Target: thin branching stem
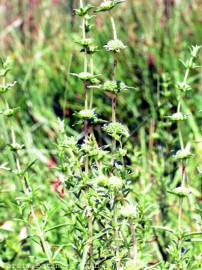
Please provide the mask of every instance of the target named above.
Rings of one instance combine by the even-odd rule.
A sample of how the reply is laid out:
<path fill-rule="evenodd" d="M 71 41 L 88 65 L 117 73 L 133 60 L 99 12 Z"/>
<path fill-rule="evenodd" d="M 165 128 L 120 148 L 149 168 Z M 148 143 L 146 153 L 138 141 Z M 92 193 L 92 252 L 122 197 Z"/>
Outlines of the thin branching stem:
<path fill-rule="evenodd" d="M 88 244 L 86 248 L 83 252 L 82 261 L 81 259 L 80 270 L 85 269 L 85 267 L 87 260 L 87 256 L 89 256 L 90 268 L 90 270 L 94 270 L 93 255 L 93 219 L 92 214 L 90 209 L 89 209 L 87 214 L 88 222 Z M 87 110 L 91 108 L 93 103 L 93 98 L 92 96 L 92 92 L 89 98 L 89 94 L 88 81 L 84 81 L 84 106 L 85 110 Z M 82 35 L 83 39 L 86 39 L 87 35 L 86 30 L 86 20 L 85 16 L 83 16 L 82 21 Z M 84 51 L 84 72 L 88 72 L 88 60 L 87 49 L 85 46 Z M 89 127 L 88 122 L 86 119 L 84 122 L 84 133 L 85 141 L 89 140 L 88 139 L 89 131 Z M 84 161 L 84 165 L 85 173 L 88 174 L 89 170 L 89 160 L 88 156 L 86 156 Z M 93 75 L 93 61 L 92 58 L 90 62 L 91 66 L 91 71 Z M 84 5 L 84 4 L 82 0 L 80 0 L 80 7 L 81 9 Z"/>
<path fill-rule="evenodd" d="M 114 231 L 115 245 L 116 245 L 115 249 L 115 253 L 116 259 L 115 257 L 116 270 L 119 270 L 121 266 L 120 252 L 119 241 L 119 229 L 117 219 L 117 212 L 116 207 L 115 205 L 113 212 L 114 210 L 113 216 L 115 227 Z M 112 95 L 111 107 L 112 105 L 112 122 L 116 122 L 116 110 L 117 100 L 117 96 L 114 92 Z M 118 55 L 115 51 L 114 53 L 114 60 L 112 74 L 112 80 L 115 80 L 116 76 L 116 70 L 118 63 Z M 115 21 L 112 15 L 111 16 L 111 12 L 109 12 L 110 14 L 110 19 L 112 28 L 113 36 L 114 40 L 117 40 L 117 33 L 116 28 Z M 116 151 L 116 140 L 114 139 L 112 139 L 112 153 L 113 155 Z M 114 160 L 112 157 L 112 165 L 114 164 Z"/>
<path fill-rule="evenodd" d="M 138 263 L 138 249 L 136 235 L 136 227 L 132 218 L 130 218 L 129 221 L 130 230 L 132 239 L 133 247 L 133 255 L 134 253 L 133 257 L 134 263 L 136 268 L 133 270 L 137 269 Z"/>
<path fill-rule="evenodd" d="M 46 256 L 48 261 L 51 265 L 53 264 L 51 252 L 49 245 L 46 240 L 44 234 L 44 233 L 40 225 L 36 214 L 33 205 L 30 206 L 31 215 L 32 215 L 36 230 L 37 230 L 37 234 L 40 240 L 42 248 Z M 24 194 L 28 196 L 30 192 L 25 180 L 26 179 L 22 176 L 20 176 L 21 181 L 24 193 Z M 15 154 L 16 167 L 19 175 L 20 175 L 22 170 L 21 169 L 20 159 L 19 158 L 18 153 Z M 16 139 L 14 131 L 12 127 L 11 133 L 12 139 L 12 143 L 16 143 Z"/>
<path fill-rule="evenodd" d="M 117 33 L 116 28 L 115 21 L 113 17 L 114 16 L 110 16 L 111 23 L 112 27 L 113 35 L 114 40 L 117 40 Z"/>
<path fill-rule="evenodd" d="M 183 204 L 184 198 L 180 196 L 179 201 L 178 220 L 178 224 L 179 238 L 181 238 L 182 230 L 182 222 L 183 208 Z M 177 126 L 179 139 L 180 145 L 181 150 L 184 150 L 184 143 L 182 131 L 182 126 L 180 122 L 181 121 L 178 121 Z M 188 79 L 188 78 L 190 71 L 190 69 L 193 63 L 193 58 L 192 56 L 188 62 L 188 65 L 186 69 L 184 77 L 183 82 L 186 86 Z M 182 170 L 181 187 L 185 187 L 186 173 L 186 161 L 182 161 L 182 166 L 181 164 Z M 182 97 L 181 92 L 178 97 L 178 99 L 177 112 L 180 113 L 181 107 L 181 101 Z"/>
<path fill-rule="evenodd" d="M 45 238 L 43 230 L 41 228 L 36 215 L 33 205 L 30 206 L 30 211 L 34 221 L 35 227 L 37 231 L 37 234 L 40 240 L 42 248 L 46 256 L 48 261 L 50 264 L 51 265 L 53 264 L 51 252 L 50 248 Z M 18 153 L 18 151 L 15 151 L 13 155 L 15 164 L 17 171 L 17 175 L 19 175 L 19 179 L 20 179 L 24 194 L 27 196 L 30 194 L 29 187 L 26 182 L 25 176 L 20 174 L 22 173 L 22 171 L 21 167 L 20 160 Z M 14 146 L 16 143 L 16 137 L 14 129 L 12 123 L 10 124 L 11 128 L 11 141 Z M 6 99 L 4 99 L 5 105 L 5 106 L 8 110 L 10 108 L 8 103 Z M 4 76 L 3 81 L 4 86 L 6 83 L 6 79 Z"/>

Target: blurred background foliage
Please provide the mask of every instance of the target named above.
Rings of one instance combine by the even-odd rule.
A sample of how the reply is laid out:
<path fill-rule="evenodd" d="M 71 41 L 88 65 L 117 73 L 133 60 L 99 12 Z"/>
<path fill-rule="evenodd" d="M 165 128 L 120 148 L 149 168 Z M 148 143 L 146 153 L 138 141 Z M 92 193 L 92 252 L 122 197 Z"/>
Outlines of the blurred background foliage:
<path fill-rule="evenodd" d="M 74 113 L 83 107 L 83 88 L 79 81 L 72 77 L 69 72 L 82 72 L 82 58 L 79 52 L 79 46 L 75 45 L 74 41 L 80 34 L 78 18 L 74 16 L 73 11 L 79 4 L 74 0 L 0 0 L 0 54 L 2 58 L 10 57 L 13 63 L 12 80 L 17 80 L 18 84 L 9 95 L 9 103 L 14 106 L 20 106 L 21 110 L 17 116 L 17 122 L 4 122 L 1 118 L 0 145 L 1 152 L 0 159 L 1 163 L 9 158 L 9 154 L 4 149 L 3 137 L 8 137 L 7 129 L 11 124 L 17 132 L 18 140 L 26 146 L 27 152 L 22 157 L 25 165 L 35 159 L 39 160 L 33 167 L 30 181 L 34 188 L 39 188 L 36 203 L 44 205 L 51 210 L 50 226 L 56 216 L 65 222 L 65 208 L 63 204 L 58 204 L 58 199 L 52 191 L 52 182 L 58 175 L 51 169 L 55 163 L 55 140 L 57 136 L 57 118 L 65 118 L 69 134 L 75 134 L 80 133 L 80 127 L 73 124 L 75 119 Z M 130 139 L 127 143 L 131 153 L 131 158 L 138 176 L 137 183 L 143 186 L 148 182 L 147 191 L 151 196 L 146 199 L 149 204 L 156 197 L 160 210 L 156 218 L 162 220 L 159 216 L 163 215 L 163 223 L 170 221 L 175 226 L 177 221 L 168 216 L 166 211 L 167 203 L 165 191 L 168 185 L 174 187 L 179 180 L 179 173 L 175 162 L 171 162 L 172 155 L 179 147 L 175 123 L 171 124 L 165 117 L 175 112 L 177 101 L 174 87 L 176 82 L 182 79 L 184 69 L 179 59 L 186 59 L 191 45 L 202 45 L 202 6 L 200 0 L 128 0 L 116 13 L 116 18 L 119 38 L 128 46 L 121 57 L 118 69 L 118 77 L 128 85 L 136 87 L 119 98 L 119 105 L 117 109 L 117 118 L 129 127 L 131 135 Z M 201 193 L 202 188 L 200 172 L 196 169 L 202 167 L 202 149 L 201 136 L 202 118 L 201 69 L 197 68 L 191 75 L 193 88 L 183 104 L 183 111 L 194 114 L 183 127 L 185 141 L 191 143 L 196 151 L 195 159 L 191 163 L 189 167 L 190 180 L 200 206 L 202 198 Z M 108 79 L 114 59 L 106 57 L 102 48 L 111 37 L 110 25 L 106 20 L 106 16 L 97 15 L 95 21 L 94 37 L 101 51 L 95 55 L 95 72 L 102 75 L 102 79 Z M 0 218 L 1 224 L 10 219 L 13 223 L 14 229 L 20 232 L 21 227 L 11 219 L 18 217 L 15 201 L 16 187 L 9 184 L 7 180 L 10 174 L 0 173 L 0 177 L 3 188 L 0 204 L 5 211 L 1 211 Z M 95 90 L 95 106 L 104 119 L 110 119 L 111 109 L 109 97 Z M 11 258 L 19 247 L 13 247 L 8 241 L 7 257 Z M 51 241 L 56 243 L 61 236 L 60 231 L 57 231 Z M 94 6 L 100 1 L 90 1 Z M 169 203 L 175 209 L 174 200 Z M 202 53 L 197 61 L 200 65 Z M 97 137 L 101 139 L 98 130 Z M 17 236 L 9 235 L 12 239 Z M 151 188 L 155 184 L 156 189 Z M 3 237 L 8 237 L 6 233 Z"/>

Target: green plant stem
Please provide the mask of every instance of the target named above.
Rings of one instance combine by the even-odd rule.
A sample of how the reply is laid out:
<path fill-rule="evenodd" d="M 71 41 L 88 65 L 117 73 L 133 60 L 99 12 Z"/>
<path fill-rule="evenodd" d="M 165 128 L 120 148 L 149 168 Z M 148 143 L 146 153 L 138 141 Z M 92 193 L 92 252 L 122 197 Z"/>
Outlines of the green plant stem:
<path fill-rule="evenodd" d="M 120 256 L 119 251 L 120 247 L 119 246 L 119 229 L 118 225 L 117 216 L 116 204 L 115 203 L 113 214 L 114 231 L 115 249 L 115 260 L 116 270 L 120 270 L 121 264 Z"/>
<path fill-rule="evenodd" d="M 84 270 L 85 268 L 86 263 L 88 254 L 89 247 L 88 244 L 87 244 L 84 249 L 82 259 L 80 265 L 80 270 Z"/>
<path fill-rule="evenodd" d="M 183 203 L 183 199 L 181 196 L 179 199 L 179 203 L 178 218 L 178 227 L 179 237 L 181 240 L 182 226 L 182 209 L 183 211 L 182 207 Z"/>
<path fill-rule="evenodd" d="M 178 121 L 177 125 L 178 127 L 178 134 L 180 143 L 180 147 L 182 151 L 184 148 L 184 144 L 182 132 L 181 125 L 182 124 Z"/>
<path fill-rule="evenodd" d="M 47 258 L 50 265 L 53 265 L 53 263 L 50 249 L 48 244 L 45 239 L 44 233 L 40 226 L 34 209 L 33 205 L 31 205 L 30 209 L 36 228 L 38 237 L 39 237 L 41 244 L 43 250 L 46 255 Z M 22 176 L 20 176 L 21 181 L 24 193 L 28 196 L 29 194 L 29 188 L 26 183 L 26 181 L 23 181 L 24 177 Z M 18 153 L 15 154 L 16 167 L 19 175 L 20 175 L 21 171 L 20 159 L 19 158 Z M 13 129 L 13 128 L 11 129 L 12 143 L 16 143 L 15 133 Z"/>
<path fill-rule="evenodd" d="M 90 101 L 89 108 L 92 109 L 93 107 L 93 106 L 94 90 L 92 86 L 90 93 Z M 99 148 L 98 145 L 98 144 L 95 137 L 94 132 L 93 126 L 91 126 L 90 129 L 90 133 L 93 138 L 94 141 L 97 149 Z M 94 65 L 93 56 L 91 56 L 90 60 L 90 64 L 91 74 L 94 74 Z M 95 160 L 97 167 L 99 168 L 101 167 L 101 163 L 99 161 Z"/>
<path fill-rule="evenodd" d="M 85 110 L 89 109 L 88 108 L 88 86 L 86 80 L 84 83 L 84 88 L 85 104 Z M 88 138 L 88 129 L 89 129 L 88 125 L 88 121 L 86 119 L 84 122 L 84 136 L 86 141 Z M 85 160 L 85 172 L 88 173 L 88 157 L 86 157 Z"/>
<path fill-rule="evenodd" d="M 116 122 L 116 106 L 117 98 L 116 94 L 112 94 L 112 122 Z M 117 33 L 116 28 L 115 21 L 113 17 L 110 12 L 110 17 L 112 29 L 113 35 L 114 40 L 117 40 Z M 114 53 L 114 61 L 112 75 L 112 77 L 113 81 L 115 78 L 116 66 L 117 68 L 118 62 L 118 57 L 117 53 Z M 116 150 L 116 141 L 114 138 L 112 141 L 112 152 L 113 154 Z"/>
<path fill-rule="evenodd" d="M 182 228 L 182 219 L 183 207 L 182 209 L 183 201 L 183 197 L 180 197 L 179 200 L 178 218 L 178 226 L 179 238 L 181 238 Z M 180 142 L 181 150 L 185 149 L 184 148 L 184 145 L 182 133 L 181 126 L 180 122 L 178 122 L 178 133 Z M 184 168 L 184 164 L 182 161 L 182 175 L 181 186 L 184 186 L 185 172 Z"/>
<path fill-rule="evenodd" d="M 116 94 L 112 94 L 112 122 L 116 122 L 116 100 L 117 102 Z M 116 149 L 116 141 L 114 138 L 112 141 L 112 153 L 115 153 Z"/>
<path fill-rule="evenodd" d="M 114 40 L 117 40 L 117 33 L 116 28 L 115 21 L 112 15 L 111 16 L 111 11 L 110 13 L 110 19 L 112 28 L 113 36 Z"/>
<path fill-rule="evenodd" d="M 47 242 L 46 241 L 44 236 L 44 232 L 41 229 L 37 218 L 35 213 L 33 205 L 32 205 L 30 209 L 32 215 L 37 231 L 38 236 L 39 236 L 42 248 L 44 252 L 45 253 L 49 263 L 52 265 L 52 263 L 51 252 Z M 21 168 L 20 161 L 17 151 L 14 155 L 14 159 L 13 160 L 15 161 L 18 174 L 19 176 L 21 173 Z M 21 176 L 20 177 L 20 178 L 22 185 L 23 190 L 25 195 L 29 195 L 29 188 L 26 184 L 26 182 L 22 180 L 25 177 Z M 11 135 L 12 143 L 16 143 L 16 139 L 14 130 L 11 122 Z M 5 105 L 7 109 L 9 109 L 9 105 L 6 99 L 5 100 Z M 4 79 L 3 77 L 3 83 L 5 86 L 6 81 L 5 77 Z"/>
<path fill-rule="evenodd" d="M 94 141 L 96 148 L 99 149 L 97 141 L 94 134 L 93 126 L 91 126 L 90 129 L 90 133 Z M 96 160 L 95 161 L 97 167 L 101 172 L 102 168 L 102 165 L 100 161 Z"/>
<path fill-rule="evenodd" d="M 9 142 L 9 136 L 7 128 L 5 124 L 4 117 L 1 117 L 1 122 L 0 120 L 2 132 L 4 133 L 4 138 L 6 138 L 6 144 L 10 143 Z M 9 151 L 8 156 L 9 160 L 11 163 L 14 168 L 15 163 L 12 153 L 11 155 Z M 2 99 L 2 103 L 4 103 L 7 109 L 9 109 L 9 105 L 4 95 L 1 95 Z M 6 84 L 6 79 L 4 76 L 2 79 L 2 85 L 5 86 Z"/>
<path fill-rule="evenodd" d="M 93 101 L 94 91 L 93 86 L 90 91 L 90 101 L 89 104 L 90 102 L 89 107 L 91 110 L 93 106 Z M 91 74 L 94 74 L 94 65 L 93 56 L 91 56 L 90 60 L 90 64 Z"/>
<path fill-rule="evenodd" d="M 133 221 L 134 220 L 130 218 L 129 221 L 129 223 L 131 234 L 133 246 L 134 255 L 133 257 L 135 265 L 135 269 L 133 270 L 136 270 L 138 266 L 138 249 L 136 235 L 136 227 Z"/>
<path fill-rule="evenodd" d="M 193 57 L 191 57 L 189 61 L 189 66 L 186 70 L 184 78 L 183 82 L 184 81 L 185 84 L 187 82 L 190 70 L 191 65 L 192 67 L 193 61 Z"/>
<path fill-rule="evenodd" d="M 44 233 L 40 226 L 39 221 L 38 223 L 38 219 L 34 210 L 34 208 L 35 207 L 31 206 L 31 212 L 37 231 L 38 235 L 40 239 L 41 244 L 45 254 L 46 254 L 48 260 L 51 266 L 52 264 L 53 266 L 53 262 L 51 254 L 50 248 L 46 240 L 45 239 Z"/>
<path fill-rule="evenodd" d="M 182 231 L 182 222 L 183 208 L 183 204 L 184 198 L 180 196 L 179 201 L 178 220 L 178 227 L 179 237 L 179 241 L 181 241 Z M 182 130 L 181 124 L 179 121 L 177 124 L 179 140 L 180 142 L 180 147 L 182 151 L 184 148 L 184 144 Z M 186 174 L 186 161 L 182 161 L 182 174 L 181 187 L 183 187 L 185 186 Z M 190 71 L 190 67 L 192 66 L 193 62 L 193 57 L 191 57 L 189 61 L 189 64 L 185 72 L 185 77 L 184 75 L 183 83 L 187 83 L 188 78 Z M 181 93 L 178 98 L 178 102 L 177 111 L 179 113 L 181 109 L 181 97 L 182 99 Z"/>
<path fill-rule="evenodd" d="M 89 241 L 88 239 L 89 243 L 89 249 L 90 265 L 90 270 L 94 270 L 93 254 L 93 219 L 92 214 L 89 210 L 88 219 L 88 233 L 89 235 L 88 234 Z"/>
<path fill-rule="evenodd" d="M 113 220 L 115 228 L 114 230 L 115 244 L 116 245 L 115 250 L 115 258 L 116 270 L 120 270 L 121 266 L 119 241 L 119 229 L 117 221 L 117 219 L 116 204 L 114 207 Z M 117 100 L 117 96 L 116 94 L 112 94 L 112 104 L 111 102 L 112 110 L 112 122 L 116 122 L 116 110 Z M 117 33 L 116 28 L 115 21 L 112 15 L 111 16 L 111 12 L 109 12 L 113 35 L 113 39 L 116 40 L 117 40 Z M 115 51 L 114 56 L 114 60 L 112 74 L 112 80 L 115 80 L 116 74 L 116 68 L 118 64 L 118 55 Z M 112 141 L 112 153 L 113 155 L 116 151 L 116 141 L 114 138 Z M 112 165 L 114 164 L 114 160 L 112 157 Z"/>
<path fill-rule="evenodd" d="M 39 224 L 33 205 L 31 205 L 30 210 L 32 216 L 34 221 L 35 227 L 37 231 L 37 234 L 40 240 L 41 244 L 41 246 L 45 254 L 50 265 L 53 265 L 51 254 L 51 252 L 48 244 L 45 239 L 44 233 Z M 19 156 L 17 152 L 16 151 L 13 155 L 13 159 L 12 159 L 15 164 L 17 171 L 17 175 L 19 175 L 20 181 L 25 195 L 29 196 L 29 188 L 23 175 L 20 174 L 22 173 L 21 166 Z M 16 138 L 12 123 L 10 123 L 11 129 L 11 140 L 14 145 L 16 142 Z M 4 98 L 5 107 L 8 109 L 9 109 L 9 105 L 6 99 Z M 6 79 L 4 76 L 3 81 L 3 85 L 7 84 L 6 83 Z M 7 135 L 7 141 L 9 144 L 9 139 Z"/>
<path fill-rule="evenodd" d="M 81 8 L 85 5 L 83 5 L 83 0 L 80 0 L 80 6 Z"/>
<path fill-rule="evenodd" d="M 90 270 L 94 270 L 93 255 L 93 217 L 90 209 L 87 214 L 88 222 L 88 240 L 89 242 L 87 246 L 84 250 L 80 266 L 80 270 L 84 270 L 86 265 L 87 257 L 89 254 L 90 264 Z M 89 95 L 88 82 L 84 80 L 84 96 L 85 110 L 92 108 L 93 100 L 93 93 L 90 93 L 90 102 L 89 99 Z M 87 50 L 85 47 L 84 56 L 84 72 L 88 72 L 88 61 Z M 89 129 L 88 122 L 86 119 L 84 122 L 84 133 L 85 141 L 87 141 L 88 137 Z M 82 20 L 82 29 L 83 39 L 87 38 L 86 37 L 86 22 L 85 15 Z M 85 173 L 88 174 L 89 170 L 89 159 L 86 155 L 85 159 L 84 164 Z M 91 72 L 93 75 L 93 61 L 92 57 L 90 62 L 91 66 Z M 83 1 L 84 0 L 80 0 L 80 5 L 81 9 L 84 6 Z"/>
<path fill-rule="evenodd" d="M 117 96 L 116 94 L 112 94 L 112 122 L 116 122 L 116 108 L 117 100 Z M 113 66 L 112 79 L 115 80 L 116 66 L 117 68 L 118 62 L 118 57 L 117 53 L 114 53 L 114 62 Z M 115 153 L 116 149 L 116 141 L 114 138 L 112 141 L 112 153 Z"/>
<path fill-rule="evenodd" d="M 84 94 L 85 110 L 89 109 L 88 108 L 88 85 L 87 81 L 84 81 Z M 88 136 L 88 123 L 86 119 L 84 122 L 84 132 L 85 140 L 87 140 Z M 84 72 L 87 72 L 88 65 L 87 60 L 87 53 L 85 48 L 84 57 Z M 83 36 L 84 40 L 86 38 L 85 19 L 86 18 L 83 18 L 82 23 L 82 28 Z M 84 166 L 85 168 L 85 172 L 88 173 L 88 157 L 86 157 Z M 81 0 L 80 3 L 80 7 L 83 7 L 83 1 Z"/>

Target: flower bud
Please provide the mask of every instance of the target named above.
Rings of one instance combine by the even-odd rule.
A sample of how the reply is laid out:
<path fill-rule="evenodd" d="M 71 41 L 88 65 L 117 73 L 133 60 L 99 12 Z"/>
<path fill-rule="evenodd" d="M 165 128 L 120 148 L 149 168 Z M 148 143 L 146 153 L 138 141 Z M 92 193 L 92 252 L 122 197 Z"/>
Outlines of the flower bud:
<path fill-rule="evenodd" d="M 192 58 L 193 56 L 195 58 L 197 56 L 198 52 L 201 47 L 202 46 L 195 45 L 197 46 L 192 46 L 191 51 Z"/>
<path fill-rule="evenodd" d="M 129 88 L 125 85 L 126 84 L 122 82 L 118 80 L 119 81 L 106 81 L 103 85 L 103 89 L 106 91 L 117 93 L 121 92 L 122 91 L 126 90 Z"/>
<path fill-rule="evenodd" d="M 85 39 L 81 39 L 74 41 L 77 43 L 82 46 L 86 47 L 92 45 L 93 43 L 93 39 L 89 38 L 83 38 Z"/>
<path fill-rule="evenodd" d="M 189 91 L 191 90 L 191 86 L 185 82 L 178 82 L 177 85 L 177 89 L 184 92 Z"/>
<path fill-rule="evenodd" d="M 100 75 L 95 75 L 88 72 L 82 72 L 78 74 L 76 73 L 71 73 L 71 75 L 75 76 L 81 79 L 82 80 L 86 81 L 90 81 L 94 79 L 98 76 Z"/>
<path fill-rule="evenodd" d="M 17 112 L 19 109 L 20 108 L 14 108 L 12 109 L 8 109 L 3 112 L 3 115 L 9 117 L 14 116 Z"/>
<path fill-rule="evenodd" d="M 8 144 L 9 147 L 11 151 L 16 152 L 24 148 L 24 145 L 21 145 L 17 143 L 11 143 L 13 144 Z"/>
<path fill-rule="evenodd" d="M 108 124 L 106 124 L 104 125 L 103 130 L 109 134 L 107 135 L 109 135 L 114 138 L 114 139 L 119 141 L 122 136 L 129 137 L 129 133 L 127 128 L 120 123 L 118 122 L 112 122 Z"/>
<path fill-rule="evenodd" d="M 86 15 L 90 10 L 91 9 L 94 7 L 91 5 L 86 5 L 85 7 L 81 7 L 78 9 L 74 9 L 74 13 L 79 16 L 81 17 Z"/>
<path fill-rule="evenodd" d="M 98 175 L 100 176 L 96 177 L 96 181 L 98 185 L 103 186 L 108 186 L 109 184 L 109 178 L 107 176 L 103 175 Z"/>
<path fill-rule="evenodd" d="M 127 150 L 122 148 L 119 148 L 119 152 L 118 150 L 120 156 L 122 157 L 126 156 L 127 152 Z"/>
<path fill-rule="evenodd" d="M 90 44 L 87 48 L 86 52 L 88 53 L 86 54 L 93 54 L 99 51 L 97 46 L 90 46 Z M 84 51 L 83 49 L 82 51 Z"/>
<path fill-rule="evenodd" d="M 176 121 L 182 121 L 187 119 L 189 115 L 187 114 L 183 114 L 180 112 L 176 112 L 178 113 L 175 113 L 170 116 L 167 117 L 171 119 L 169 120 Z"/>
<path fill-rule="evenodd" d="M 96 78 L 95 78 L 91 80 L 91 84 L 94 85 L 98 85 L 100 82 L 100 80 Z"/>
<path fill-rule="evenodd" d="M 13 83 L 8 83 L 4 85 L 0 85 L 0 94 L 1 94 L 5 93 L 17 83 L 15 80 Z"/>
<path fill-rule="evenodd" d="M 91 119 L 96 117 L 95 112 L 95 110 L 93 109 L 86 109 L 79 111 L 77 115 L 79 118 L 87 120 L 85 119 Z"/>

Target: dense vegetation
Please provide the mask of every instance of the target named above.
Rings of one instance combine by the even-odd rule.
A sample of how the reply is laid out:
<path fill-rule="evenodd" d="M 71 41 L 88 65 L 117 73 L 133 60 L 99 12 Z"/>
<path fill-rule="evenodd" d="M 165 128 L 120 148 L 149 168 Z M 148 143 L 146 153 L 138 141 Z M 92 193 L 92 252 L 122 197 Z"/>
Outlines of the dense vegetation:
<path fill-rule="evenodd" d="M 154 0 L 150 1 L 116 0 L 111 1 L 63 0 L 17 0 L 9 1 L 2 0 L 0 6 L 0 22 L 2 27 L 0 33 L 0 178 L 0 269 L 43 269 L 94 270 L 98 269 L 135 270 L 145 269 L 168 270 L 177 269 L 202 270 L 202 184 L 201 180 L 202 166 L 201 112 L 202 108 L 201 82 L 202 28 L 201 1 Z"/>

